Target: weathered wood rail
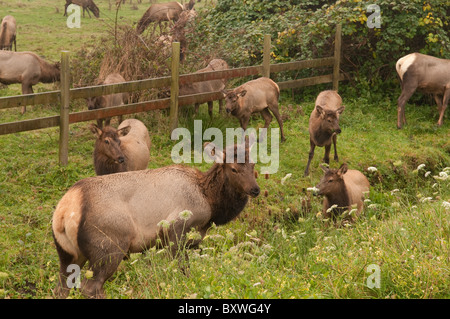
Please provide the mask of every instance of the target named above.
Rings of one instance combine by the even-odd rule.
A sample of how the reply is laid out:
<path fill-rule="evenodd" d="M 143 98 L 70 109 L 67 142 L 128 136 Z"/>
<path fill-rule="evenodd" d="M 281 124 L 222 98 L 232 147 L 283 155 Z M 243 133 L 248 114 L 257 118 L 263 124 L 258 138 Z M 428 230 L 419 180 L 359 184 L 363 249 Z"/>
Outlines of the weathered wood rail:
<path fill-rule="evenodd" d="M 178 96 L 178 87 L 185 83 L 242 77 L 258 75 L 269 77 L 273 73 L 310 68 L 333 67 L 333 73 L 324 75 L 281 82 L 277 83 L 281 90 L 308 86 L 326 83 L 333 83 L 333 89 L 338 90 L 339 81 L 343 80 L 344 76 L 339 72 L 341 44 L 341 25 L 336 26 L 334 56 L 303 61 L 298 61 L 276 64 L 270 64 L 270 53 L 271 45 L 270 36 L 266 35 L 264 39 L 263 65 L 229 69 L 227 70 L 178 75 L 178 59 L 172 59 L 172 76 L 126 82 L 117 84 L 103 85 L 78 88 L 70 88 L 69 77 L 70 72 L 69 59 L 69 54 L 66 50 L 61 53 L 61 89 L 57 91 L 6 97 L 0 97 L 0 109 L 31 105 L 48 104 L 61 104 L 59 115 L 6 123 L 0 123 L 0 135 L 60 126 L 60 136 L 59 159 L 61 165 L 66 165 L 68 161 L 68 146 L 69 124 L 94 120 L 101 118 L 145 112 L 158 109 L 170 108 L 171 131 L 178 126 L 178 107 L 198 103 L 202 103 L 223 99 L 222 92 L 206 93 L 182 96 Z M 171 86 L 171 97 L 130 104 L 108 108 L 69 113 L 69 105 L 71 100 L 124 92 L 163 88 Z M 173 43 L 172 52 L 173 57 L 179 57 L 179 43 Z"/>

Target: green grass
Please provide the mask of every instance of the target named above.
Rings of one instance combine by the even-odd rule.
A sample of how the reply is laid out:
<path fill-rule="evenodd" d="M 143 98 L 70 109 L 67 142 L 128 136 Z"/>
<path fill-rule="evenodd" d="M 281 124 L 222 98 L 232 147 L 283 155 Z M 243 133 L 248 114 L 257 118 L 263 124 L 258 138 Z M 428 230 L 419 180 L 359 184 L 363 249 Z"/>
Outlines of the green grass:
<path fill-rule="evenodd" d="M 133 254 L 129 260 L 122 262 L 117 272 L 105 285 L 107 296 L 111 298 L 407 298 L 450 298 L 450 264 L 449 251 L 450 225 L 449 210 L 444 207 L 444 201 L 450 202 L 450 181 L 433 178 L 450 165 L 450 123 L 447 115 L 441 128 L 436 128 L 437 114 L 435 106 L 407 104 L 406 111 L 408 123 L 401 131 L 396 129 L 396 99 L 388 96 L 376 100 L 345 93 L 347 83 L 341 83 L 342 95 L 346 109 L 341 118 L 342 132 L 338 138 L 339 163 L 332 161 L 330 166 L 337 167 L 345 161 L 350 168 L 362 170 L 371 182 L 370 199 L 360 219 L 349 227 L 336 227 L 328 225 L 320 218 L 321 198 L 311 196 L 305 189 L 317 184 L 322 174 L 320 166 L 324 148 L 317 148 L 309 177 L 303 177 L 309 149 L 308 118 L 314 104 L 314 95 L 305 95 L 300 102 L 283 94 L 280 101 L 287 141 L 280 145 L 280 166 L 278 172 L 267 177 L 260 174 L 257 180 L 262 192 L 259 197 L 251 200 L 241 215 L 234 221 L 224 226 L 212 228 L 198 250 L 190 250 L 190 277 L 183 276 L 176 262 L 166 257 L 164 250 L 151 249 L 143 254 Z M 51 298 L 59 267 L 58 259 L 51 232 L 51 219 L 55 206 L 69 187 L 82 178 L 95 175 L 92 160 L 94 137 L 87 127 L 89 122 L 70 126 L 69 165 L 61 168 L 58 163 L 58 128 L 53 128 L 0 136 L 0 269 L 0 298 Z M 148 126 L 152 141 L 150 169 L 172 164 L 170 153 L 177 141 L 169 140 L 169 118 L 162 110 L 135 115 Z M 9 10 L 30 23 L 42 24 L 57 33 L 72 32 L 55 26 L 56 20 L 63 20 L 61 7 L 57 14 L 51 1 L 41 1 L 50 5 L 46 8 L 37 8 L 36 2 L 16 0 L 24 6 Z M 28 41 L 21 35 L 18 39 L 19 49 L 36 50 L 56 60 L 60 49 L 67 49 L 64 37 L 59 37 L 54 46 L 45 46 L 43 40 L 49 38 L 48 33 L 38 35 L 33 28 Z M 57 104 L 31 107 L 23 117 L 17 109 L 0 110 L 1 123 L 58 113 Z M 197 118 L 204 120 L 204 126 L 237 127 L 238 121 L 234 118 L 218 114 L 216 105 L 214 120 L 210 121 L 204 104 Z M 366 270 L 371 263 L 380 266 L 381 288 L 368 288 L 367 281 L 371 273 Z M 80 42 L 90 38 L 90 34 L 101 31 L 102 21 L 83 19 L 82 23 L 95 29 L 79 35 Z M 250 123 L 250 127 L 263 127 L 263 121 L 257 115 Z M 181 117 L 180 126 L 192 127 L 192 117 Z M 17 94 L 11 87 L 0 91 L 0 96 Z M 32 18 L 32 12 L 39 12 L 46 19 L 41 22 Z M 140 11 L 128 9 L 138 18 L 146 6 L 138 5 Z M 79 100 L 70 106 L 76 110 L 86 107 Z M 207 170 L 210 164 L 191 164 L 202 170 Z M 70 298 L 81 298 L 79 291 L 72 291 Z M 377 167 L 377 172 L 366 171 L 369 166 Z M 310 209 L 301 203 L 310 200 Z M 271 127 L 278 127 L 274 118 Z M 291 178 L 281 181 L 290 172 Z M 425 164 L 424 168 L 417 170 L 419 164 Z"/>

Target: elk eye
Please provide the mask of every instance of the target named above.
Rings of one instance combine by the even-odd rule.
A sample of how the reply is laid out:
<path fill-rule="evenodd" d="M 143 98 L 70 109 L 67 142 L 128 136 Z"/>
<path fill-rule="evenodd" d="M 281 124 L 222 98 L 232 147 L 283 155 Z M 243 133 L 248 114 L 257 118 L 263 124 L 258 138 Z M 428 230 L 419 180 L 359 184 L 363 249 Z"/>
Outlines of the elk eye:
<path fill-rule="evenodd" d="M 327 183 L 330 183 L 334 181 L 331 179 L 327 181 L 329 182 Z"/>
<path fill-rule="evenodd" d="M 109 140 L 105 140 L 103 141 L 107 144 L 110 144 Z"/>
<path fill-rule="evenodd" d="M 237 170 L 234 168 L 231 169 L 233 173 L 237 173 Z"/>

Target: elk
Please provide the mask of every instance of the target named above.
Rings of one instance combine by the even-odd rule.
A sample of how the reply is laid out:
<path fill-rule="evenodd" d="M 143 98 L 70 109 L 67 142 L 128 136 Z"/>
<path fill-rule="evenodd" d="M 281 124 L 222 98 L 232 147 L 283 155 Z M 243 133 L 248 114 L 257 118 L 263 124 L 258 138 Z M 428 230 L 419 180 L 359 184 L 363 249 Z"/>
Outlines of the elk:
<path fill-rule="evenodd" d="M 180 87 L 179 96 L 187 95 L 212 92 L 221 91 L 225 88 L 226 84 L 226 79 L 219 79 L 217 80 L 205 81 L 201 82 L 187 83 Z M 212 59 L 206 67 L 197 71 L 196 73 L 199 73 L 215 71 L 224 70 L 228 69 L 228 65 L 225 60 L 219 59 Z M 212 117 L 213 105 L 213 101 L 207 101 L 208 107 L 209 116 Z M 222 112 L 223 108 L 223 100 L 219 100 L 219 111 Z M 195 113 L 197 115 L 200 104 L 196 102 L 195 107 Z"/>
<path fill-rule="evenodd" d="M 432 56 L 416 53 L 411 53 L 399 59 L 396 64 L 396 70 L 399 76 L 401 84 L 401 94 L 398 99 L 397 116 L 397 128 L 401 129 L 406 122 L 405 111 L 405 105 L 409 99 L 417 89 L 423 92 L 432 94 L 438 107 L 439 118 L 437 124 L 440 127 L 443 123 L 444 113 L 447 107 L 450 97 L 450 60 L 437 58 Z"/>
<path fill-rule="evenodd" d="M 342 103 L 342 99 L 336 91 L 328 90 L 324 91 L 320 92 L 315 102 L 315 107 L 310 115 L 309 124 L 310 148 L 308 160 L 304 174 L 305 178 L 309 173 L 309 167 L 314 155 L 315 146 L 325 147 L 325 152 L 323 160 L 325 163 L 329 164 L 329 156 L 332 142 L 334 146 L 334 160 L 337 161 L 339 160 L 336 147 L 337 141 L 337 134 L 342 133 L 339 124 L 339 117 L 346 107 Z"/>
<path fill-rule="evenodd" d="M 66 0 L 66 2 L 64 12 L 64 16 L 67 16 L 67 9 L 70 4 L 74 4 L 79 6 L 83 8 L 83 17 L 85 17 L 85 11 L 87 11 L 90 18 L 91 18 L 90 11 L 93 13 L 96 18 L 99 18 L 99 9 L 95 3 L 91 0 Z"/>
<path fill-rule="evenodd" d="M 67 278 L 70 274 L 67 267 L 73 263 L 81 267 L 88 261 L 93 273 L 92 279 L 81 282 L 81 290 L 84 295 L 91 298 L 105 298 L 103 283 L 115 273 L 120 263 L 128 254 L 140 252 L 155 246 L 169 247 L 172 256 L 178 260 L 182 270 L 187 271 L 189 266 L 187 252 L 181 247 L 192 248 L 199 244 L 212 224 L 223 225 L 237 217 L 245 207 L 250 197 L 259 196 L 260 190 L 255 178 L 254 165 L 250 160 L 250 149 L 254 142 L 254 137 L 241 144 L 231 145 L 222 151 L 209 144 L 208 154 L 215 162 L 209 170 L 204 172 L 189 166 L 175 165 L 146 170 L 91 177 L 79 181 L 72 186 L 58 203 L 52 219 L 52 231 L 60 262 L 59 280 L 54 292 L 57 297 L 66 298 L 69 292 Z M 199 232 L 201 239 L 188 239 L 186 235 L 193 228 Z M 245 150 L 245 161 L 238 161 L 236 154 Z M 226 161 L 228 152 L 234 152 L 234 160 Z"/>
<path fill-rule="evenodd" d="M 123 105 L 128 102 L 129 94 L 127 93 L 116 93 L 113 94 L 95 97 L 91 97 L 86 99 L 87 105 L 89 110 L 104 108 Z M 121 83 L 126 81 L 120 74 L 116 73 L 112 73 L 107 75 L 105 79 L 101 84 L 103 85 Z M 97 119 L 97 125 L 101 128 L 104 120 L 105 126 L 110 125 L 111 117 L 106 117 L 108 118 Z M 122 120 L 122 116 L 119 116 L 119 124 Z"/>
<path fill-rule="evenodd" d="M 154 33 L 156 29 L 156 21 L 158 24 L 161 31 L 162 29 L 162 21 L 170 21 L 174 22 L 177 21 L 181 13 L 185 10 L 192 10 L 195 3 L 195 0 L 190 0 L 188 4 L 183 5 L 176 1 L 174 1 L 163 3 L 155 3 L 150 6 L 144 14 L 139 21 L 137 25 L 137 33 L 140 34 L 146 29 L 151 22 L 155 22 L 152 33 Z"/>
<path fill-rule="evenodd" d="M 346 209 L 349 213 L 356 204 L 356 218 L 360 215 L 364 205 L 364 199 L 368 194 L 370 187 L 370 183 L 364 174 L 357 170 L 349 170 L 347 164 L 343 163 L 339 169 L 330 169 L 321 165 L 324 175 L 319 183 L 316 187 L 318 191 L 317 195 L 324 196 L 323 205 L 323 216 L 326 218 L 334 217 L 342 214 Z M 353 219 L 353 215 L 349 217 Z"/>
<path fill-rule="evenodd" d="M 283 130 L 283 125 L 278 106 L 278 101 L 280 93 L 278 85 L 270 79 L 265 77 L 262 77 L 257 79 L 249 81 L 234 89 L 222 91 L 226 102 L 226 112 L 230 113 L 239 119 L 241 127 L 246 131 L 251 115 L 254 113 L 260 112 L 265 122 L 264 128 L 267 128 L 271 122 L 272 118 L 271 111 L 277 120 L 281 131 L 281 142 L 285 141 Z"/>
<path fill-rule="evenodd" d="M 94 124 L 89 127 L 96 137 L 96 139 L 93 156 L 94 164 L 96 175 L 104 175 L 129 171 L 142 170 L 148 167 L 150 156 L 149 154 L 151 143 L 148 131 L 145 125 L 140 121 L 136 119 L 127 119 L 121 123 L 117 129 L 107 126 L 103 129 Z"/>
<path fill-rule="evenodd" d="M 0 50 L 11 50 L 12 52 L 12 47 L 14 43 L 14 51 L 17 51 L 16 46 L 16 21 L 14 17 L 10 15 L 6 15 L 3 19 L 1 23 L 0 30 Z"/>
<path fill-rule="evenodd" d="M 60 81 L 60 63 L 51 64 L 32 52 L 24 52 L 0 51 L 0 82 L 7 85 L 17 83 L 21 83 L 22 87 L 22 94 L 30 94 L 34 92 L 32 86 L 40 82 L 45 83 L 50 83 Z M 26 111 L 26 107 L 22 105 L 21 112 L 23 115 Z"/>

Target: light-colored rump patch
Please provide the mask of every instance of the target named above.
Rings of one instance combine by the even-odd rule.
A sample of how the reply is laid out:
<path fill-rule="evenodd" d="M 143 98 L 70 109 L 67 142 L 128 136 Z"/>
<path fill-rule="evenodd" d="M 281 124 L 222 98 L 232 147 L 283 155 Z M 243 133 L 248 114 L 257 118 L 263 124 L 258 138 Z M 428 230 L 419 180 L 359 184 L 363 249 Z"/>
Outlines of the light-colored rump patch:
<path fill-rule="evenodd" d="M 57 242 L 65 251 L 73 256 L 77 259 L 80 252 L 78 248 L 77 237 L 79 225 L 81 219 L 82 199 L 82 194 L 81 189 L 75 188 L 68 191 L 59 202 L 54 213 L 52 223 L 53 232 Z"/>
<path fill-rule="evenodd" d="M 403 76 L 410 66 L 413 64 L 417 57 L 415 53 L 414 53 L 407 55 L 399 59 L 396 64 L 396 70 L 401 80 L 403 81 Z"/>

